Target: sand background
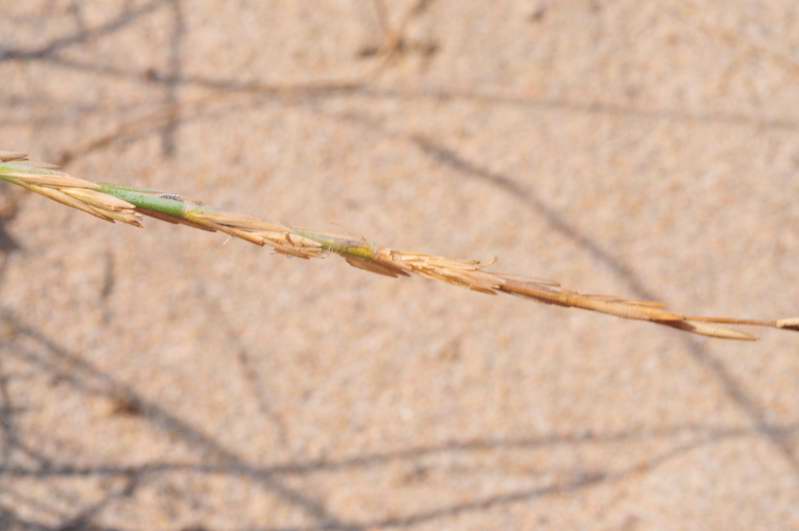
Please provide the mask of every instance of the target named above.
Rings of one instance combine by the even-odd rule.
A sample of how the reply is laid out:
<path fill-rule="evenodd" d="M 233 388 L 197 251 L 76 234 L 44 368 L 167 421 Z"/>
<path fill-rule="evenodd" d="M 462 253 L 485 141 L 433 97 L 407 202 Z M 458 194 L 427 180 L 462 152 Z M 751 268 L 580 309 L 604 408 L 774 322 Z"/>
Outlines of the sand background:
<path fill-rule="evenodd" d="M 641 323 L 468 292 L 422 280 L 390 280 L 350 268 L 335 258 L 305 263 L 222 237 L 150 221 L 144 230 L 109 224 L 3 186 L 0 243 L 0 529 L 303 530 L 307 529 L 765 530 L 799 529 L 799 336 L 767 331 L 756 344 L 708 340 Z M 377 243 L 459 257 L 500 258 L 500 270 L 556 279 L 576 289 L 663 300 L 678 310 L 773 318 L 798 314 L 799 11 L 794 0 L 604 1 L 438 0 L 413 13 L 414 1 L 385 1 L 385 25 L 370 0 L 0 1 L 0 147 L 63 163 L 74 175 L 165 190 L 268 220 L 363 235 Z"/>

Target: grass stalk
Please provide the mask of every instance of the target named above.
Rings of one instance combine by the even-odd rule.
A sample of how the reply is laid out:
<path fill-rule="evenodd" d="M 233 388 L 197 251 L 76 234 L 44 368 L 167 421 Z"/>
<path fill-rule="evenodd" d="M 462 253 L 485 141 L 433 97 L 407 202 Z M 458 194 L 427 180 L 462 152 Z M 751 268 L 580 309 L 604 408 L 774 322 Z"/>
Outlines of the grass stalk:
<path fill-rule="evenodd" d="M 260 246 L 269 246 L 279 253 L 308 260 L 330 253 L 340 255 L 349 265 L 366 271 L 391 277 L 419 276 L 489 294 L 509 294 L 548 304 L 593 311 L 631 320 L 641 320 L 695 334 L 728 340 L 756 340 L 755 336 L 723 325 L 761 327 L 799 331 L 799 318 L 771 320 L 708 316 L 695 316 L 671 311 L 660 302 L 632 300 L 613 296 L 583 293 L 565 288 L 556 282 L 505 274 L 489 269 L 489 264 L 374 246 L 361 239 L 269 223 L 252 217 L 224 212 L 183 199 L 179 195 L 79 179 L 46 164 L 30 162 L 23 153 L 0 152 L 0 180 L 21 186 L 31 191 L 109 222 L 120 222 L 141 227 L 143 215 L 171 223 L 214 232 L 221 232 Z"/>

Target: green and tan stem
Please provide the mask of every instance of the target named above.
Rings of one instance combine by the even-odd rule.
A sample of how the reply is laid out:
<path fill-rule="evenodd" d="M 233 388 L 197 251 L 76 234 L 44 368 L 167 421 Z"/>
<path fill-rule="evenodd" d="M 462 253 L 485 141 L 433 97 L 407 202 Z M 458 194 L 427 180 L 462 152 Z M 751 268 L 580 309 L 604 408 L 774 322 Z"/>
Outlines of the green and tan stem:
<path fill-rule="evenodd" d="M 420 253 L 375 247 L 360 239 L 268 223 L 256 218 L 218 211 L 175 195 L 111 184 L 100 184 L 73 177 L 49 165 L 31 162 L 21 153 L 0 152 L 0 180 L 21 186 L 31 191 L 109 222 L 121 222 L 140 227 L 143 215 L 169 222 L 213 232 L 221 232 L 260 246 L 268 245 L 278 253 L 308 259 L 332 253 L 339 255 L 350 265 L 370 272 L 392 277 L 416 275 L 489 294 L 510 294 L 548 304 L 594 311 L 626 319 L 646 321 L 700 335 L 731 340 L 756 340 L 753 335 L 720 325 L 763 327 L 799 331 L 799 318 L 771 320 L 686 315 L 669 310 L 662 303 L 626 299 L 613 296 L 582 293 L 564 288 L 556 282 L 504 274 L 486 269 L 491 265 L 472 260 L 460 260 Z"/>

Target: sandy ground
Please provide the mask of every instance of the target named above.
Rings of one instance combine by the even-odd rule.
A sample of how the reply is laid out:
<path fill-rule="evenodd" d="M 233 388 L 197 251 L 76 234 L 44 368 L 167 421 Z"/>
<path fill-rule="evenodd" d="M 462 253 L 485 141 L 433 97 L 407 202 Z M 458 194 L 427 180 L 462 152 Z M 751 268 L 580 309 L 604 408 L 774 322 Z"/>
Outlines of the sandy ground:
<path fill-rule="evenodd" d="M 149 221 L 145 230 L 102 223 L 76 211 L 2 187 L 0 237 L 0 529 L 363 530 L 786 530 L 799 528 L 799 336 L 766 331 L 758 343 L 718 342 L 634 322 L 473 293 L 422 280 L 391 280 L 352 269 L 335 258 L 307 263 L 214 235 Z M 664 300 L 680 311 L 775 318 L 797 313 L 799 117 L 799 13 L 794 0 L 641 2 L 636 0 L 438 0 L 412 12 L 414 2 L 386 0 L 383 24 L 371 0 L 95 0 L 0 0 L 0 146 L 64 164 L 75 175 L 166 190 L 268 220 L 362 235 L 378 243 L 459 257 L 500 258 L 500 270 L 552 278 L 577 289 Z"/>

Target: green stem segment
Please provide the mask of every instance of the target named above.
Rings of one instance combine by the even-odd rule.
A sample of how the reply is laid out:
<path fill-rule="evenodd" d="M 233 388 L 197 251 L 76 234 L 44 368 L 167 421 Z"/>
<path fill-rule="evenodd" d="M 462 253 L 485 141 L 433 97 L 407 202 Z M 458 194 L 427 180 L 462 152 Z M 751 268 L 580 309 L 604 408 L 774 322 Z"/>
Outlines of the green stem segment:
<path fill-rule="evenodd" d="M 190 208 L 188 204 L 182 201 L 151 192 L 146 192 L 131 188 L 108 184 L 100 184 L 100 191 L 128 202 L 140 209 L 162 213 L 182 219 Z"/>
<path fill-rule="evenodd" d="M 327 235 L 297 229 L 291 231 L 298 235 L 316 242 L 320 244 L 324 250 L 345 256 L 351 256 L 369 260 L 375 258 L 375 252 L 373 248 L 363 242 L 352 240 L 332 237 Z"/>
<path fill-rule="evenodd" d="M 100 191 L 133 204 L 139 209 L 164 214 L 178 218 L 185 218 L 188 213 L 197 209 L 197 205 L 174 198 L 158 192 L 105 183 L 100 185 Z M 375 259 L 375 252 L 373 248 L 363 242 L 355 240 L 334 237 L 314 232 L 301 230 L 292 230 L 293 233 L 316 242 L 320 244 L 324 250 L 344 256 L 350 256 L 368 260 Z"/>

